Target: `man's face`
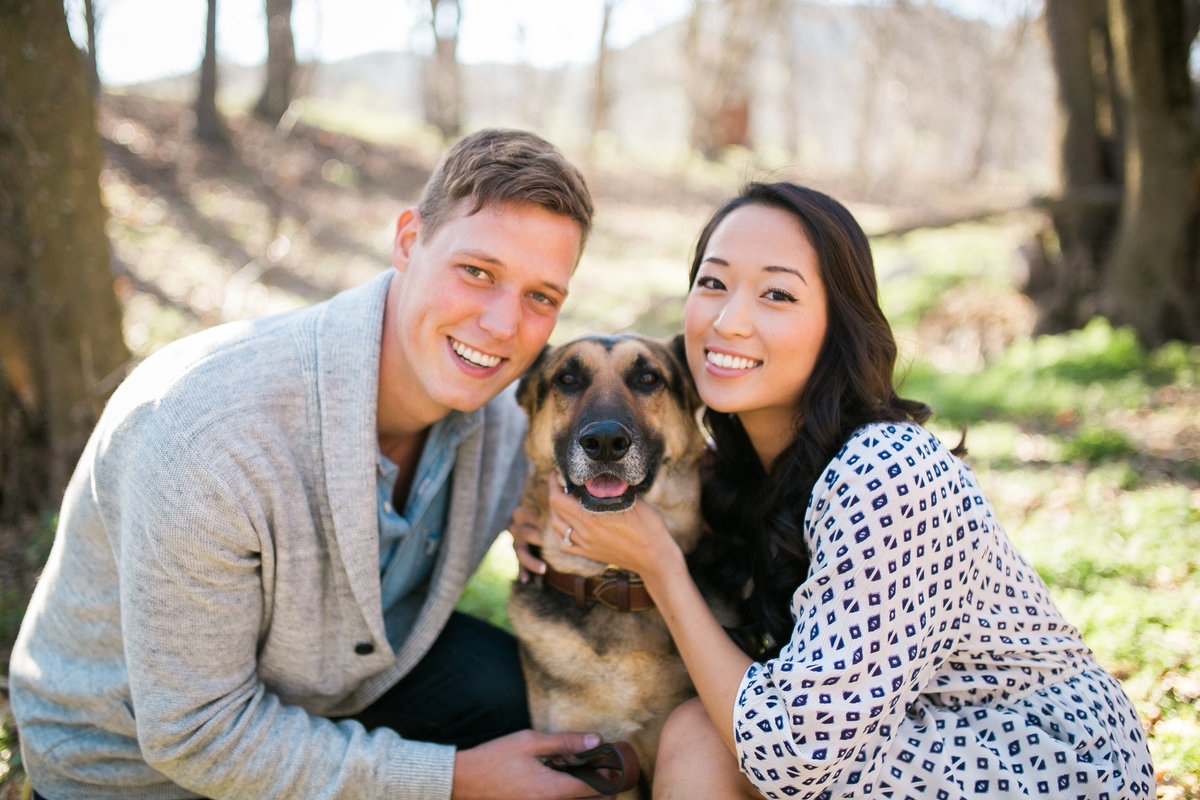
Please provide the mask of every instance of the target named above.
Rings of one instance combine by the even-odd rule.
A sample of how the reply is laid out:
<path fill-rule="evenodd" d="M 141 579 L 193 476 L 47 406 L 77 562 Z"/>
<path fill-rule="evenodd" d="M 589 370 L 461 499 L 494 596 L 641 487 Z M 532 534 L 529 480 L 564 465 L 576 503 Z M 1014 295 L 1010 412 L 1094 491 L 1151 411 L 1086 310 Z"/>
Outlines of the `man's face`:
<path fill-rule="evenodd" d="M 400 275 L 391 283 L 385 324 L 380 399 L 400 410 L 405 422 L 428 424 L 452 410 L 472 411 L 484 405 L 524 372 L 547 342 L 567 293 L 568 282 L 581 250 L 581 228 L 575 221 L 532 204 L 489 206 L 466 216 L 467 202 L 431 236 L 421 230 L 420 214 L 411 208 L 400 217 L 391 260 Z"/>

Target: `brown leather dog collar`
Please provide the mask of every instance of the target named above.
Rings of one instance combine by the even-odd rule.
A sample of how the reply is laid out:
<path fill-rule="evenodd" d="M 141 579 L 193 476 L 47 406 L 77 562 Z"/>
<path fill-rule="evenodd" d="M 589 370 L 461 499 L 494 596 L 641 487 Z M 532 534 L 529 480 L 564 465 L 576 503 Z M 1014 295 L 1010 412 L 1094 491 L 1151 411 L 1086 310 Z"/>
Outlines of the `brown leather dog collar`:
<path fill-rule="evenodd" d="M 611 609 L 623 612 L 652 610 L 655 605 L 641 578 L 634 573 L 612 567 L 597 575 L 588 576 L 559 572 L 548 565 L 543 577 L 547 585 L 574 598 L 578 609 L 587 610 L 598 603 Z"/>

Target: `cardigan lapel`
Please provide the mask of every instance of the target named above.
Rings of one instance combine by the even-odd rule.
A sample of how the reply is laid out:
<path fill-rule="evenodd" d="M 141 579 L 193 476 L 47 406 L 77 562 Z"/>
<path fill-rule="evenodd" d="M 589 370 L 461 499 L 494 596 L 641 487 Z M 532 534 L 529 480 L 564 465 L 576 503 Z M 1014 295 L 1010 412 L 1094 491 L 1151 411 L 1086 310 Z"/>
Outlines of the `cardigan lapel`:
<path fill-rule="evenodd" d="M 428 584 L 429 589 L 412 630 L 397 652 L 396 665 L 401 674 L 406 673 L 423 657 L 442 630 L 454 609 L 471 570 L 474 532 L 481 523 L 477 518 L 479 477 L 483 450 L 483 428 L 482 424 L 464 438 L 456 450 L 449 506 L 439 554 Z"/>
<path fill-rule="evenodd" d="M 361 286 L 341 293 L 329 301 L 317 327 L 317 367 L 324 477 L 333 533 L 348 583 L 378 647 L 387 644 L 383 619 L 379 574 L 379 552 L 375 478 L 377 448 L 376 411 L 384 305 L 393 270 L 388 269 Z"/>

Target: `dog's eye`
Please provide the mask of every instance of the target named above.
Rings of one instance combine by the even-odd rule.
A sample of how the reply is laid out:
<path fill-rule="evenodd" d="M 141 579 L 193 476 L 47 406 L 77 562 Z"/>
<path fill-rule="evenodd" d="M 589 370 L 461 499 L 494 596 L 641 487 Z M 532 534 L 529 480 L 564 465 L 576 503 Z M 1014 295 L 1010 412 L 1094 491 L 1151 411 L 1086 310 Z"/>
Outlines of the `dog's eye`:
<path fill-rule="evenodd" d="M 562 372 L 557 375 L 555 379 L 560 386 L 567 387 L 572 387 L 578 385 L 579 381 L 578 377 L 573 372 Z"/>
<path fill-rule="evenodd" d="M 658 373 L 651 370 L 641 372 L 637 377 L 637 384 L 644 386 L 652 386 L 657 384 L 661 380 L 661 376 Z"/>

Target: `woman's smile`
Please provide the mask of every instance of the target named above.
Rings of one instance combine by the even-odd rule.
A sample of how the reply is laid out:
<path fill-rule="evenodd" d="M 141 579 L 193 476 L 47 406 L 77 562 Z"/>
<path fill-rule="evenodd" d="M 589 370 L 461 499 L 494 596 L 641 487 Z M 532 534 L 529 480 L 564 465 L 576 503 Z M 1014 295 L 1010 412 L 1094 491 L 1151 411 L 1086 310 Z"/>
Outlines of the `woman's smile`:
<path fill-rule="evenodd" d="M 705 348 L 706 363 L 709 370 L 719 375 L 730 373 L 736 375 L 758 367 L 762 365 L 762 361 L 715 350 L 711 348 Z"/>

